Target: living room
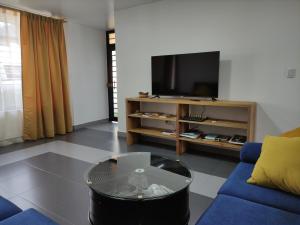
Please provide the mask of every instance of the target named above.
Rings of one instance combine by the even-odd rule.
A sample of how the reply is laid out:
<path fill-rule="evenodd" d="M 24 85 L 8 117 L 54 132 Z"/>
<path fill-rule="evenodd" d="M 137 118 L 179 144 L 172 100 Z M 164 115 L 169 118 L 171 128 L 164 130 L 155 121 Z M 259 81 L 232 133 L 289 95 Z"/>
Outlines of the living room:
<path fill-rule="evenodd" d="M 260 1 L 218 0 L 214 1 L 200 0 L 182 1 L 156 0 L 58 1 L 8 1 L 0 0 L 0 177 L 0 225 L 7 224 L 126 225 L 224 225 L 247 224 L 282 225 L 300 224 L 300 164 L 299 160 L 300 138 L 300 81 L 299 77 L 300 47 L 300 0 L 266 0 Z"/>

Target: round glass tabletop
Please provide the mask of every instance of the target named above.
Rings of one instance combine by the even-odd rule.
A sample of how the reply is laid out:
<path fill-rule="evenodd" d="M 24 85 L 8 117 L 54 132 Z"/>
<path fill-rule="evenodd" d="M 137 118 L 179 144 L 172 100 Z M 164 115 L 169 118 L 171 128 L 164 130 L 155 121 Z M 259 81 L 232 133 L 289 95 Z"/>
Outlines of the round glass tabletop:
<path fill-rule="evenodd" d="M 92 190 L 100 194 L 114 198 L 134 200 L 142 200 L 166 197 L 182 190 L 188 187 L 192 181 L 191 173 L 187 167 L 182 164 L 179 160 L 173 160 L 160 156 L 149 153 L 129 153 L 113 157 L 92 167 L 86 175 L 86 182 Z"/>

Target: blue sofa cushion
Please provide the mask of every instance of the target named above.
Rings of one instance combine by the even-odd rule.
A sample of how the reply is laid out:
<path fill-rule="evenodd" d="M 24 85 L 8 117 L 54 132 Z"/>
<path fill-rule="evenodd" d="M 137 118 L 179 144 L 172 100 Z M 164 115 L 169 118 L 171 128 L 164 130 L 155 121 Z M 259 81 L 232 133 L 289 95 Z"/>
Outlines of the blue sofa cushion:
<path fill-rule="evenodd" d="M 246 143 L 241 150 L 240 157 L 240 159 L 242 162 L 251 163 L 255 164 L 259 157 L 260 156 L 262 144 L 260 143 Z"/>
<path fill-rule="evenodd" d="M 223 194 L 237 197 L 254 202 L 266 205 L 285 210 L 291 212 L 300 214 L 300 197 L 281 191 L 273 189 L 266 188 L 259 186 L 246 183 L 247 179 L 250 177 L 254 167 L 254 164 L 245 163 L 241 162 L 232 173 L 227 181 L 223 185 L 219 191 L 219 194 Z"/>
<path fill-rule="evenodd" d="M 218 195 L 214 202 L 206 212 L 202 216 L 196 224 L 197 225 L 262 225 L 300 225 L 300 215 L 299 215 L 282 210 L 270 207 L 249 201 L 230 196 L 222 195 Z"/>
<path fill-rule="evenodd" d="M 29 209 L 25 211 L 15 215 L 7 219 L 0 222 L 0 225 L 59 225 L 53 221 L 40 213 L 33 209 Z"/>
<path fill-rule="evenodd" d="M 0 221 L 12 216 L 22 211 L 22 210 L 15 205 L 9 201 L 0 196 Z"/>

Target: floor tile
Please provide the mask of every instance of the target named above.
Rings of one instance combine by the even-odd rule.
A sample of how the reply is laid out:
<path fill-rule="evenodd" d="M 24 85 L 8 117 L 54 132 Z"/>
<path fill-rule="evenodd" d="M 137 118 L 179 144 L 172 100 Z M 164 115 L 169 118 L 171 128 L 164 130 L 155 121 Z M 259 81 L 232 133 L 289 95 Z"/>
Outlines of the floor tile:
<path fill-rule="evenodd" d="M 57 154 L 49 152 L 38 156 L 33 157 L 29 159 L 25 160 L 26 163 L 34 167 L 39 169 L 62 177 L 66 179 L 72 180 L 80 183 L 85 184 L 85 182 L 83 176 L 86 172 L 93 164 L 89 163 L 79 160 L 75 160 L 71 158 Z"/>
<path fill-rule="evenodd" d="M 46 153 L 50 152 L 55 153 L 69 157 L 85 161 L 87 162 L 96 163 L 109 157 L 114 154 L 113 152 L 101 149 L 98 149 L 82 145 L 70 143 L 65 141 L 53 141 L 47 144 L 43 144 L 28 148 L 24 150 L 16 151 L 0 155 L 0 166 L 2 166 L 10 164 L 26 159 Z M 0 174 L 1 175 L 1 170 Z"/>
<path fill-rule="evenodd" d="M 89 129 L 93 129 L 96 130 L 109 132 L 116 133 L 118 132 L 118 124 L 116 123 L 103 123 L 96 125 L 92 125 L 88 126 Z"/>
<path fill-rule="evenodd" d="M 16 205 L 23 210 L 26 210 L 31 208 L 35 209 L 46 216 L 47 216 L 57 223 L 61 225 L 71 225 L 73 224 L 69 222 L 64 219 L 64 218 L 57 215 L 45 209 L 41 208 L 29 201 L 22 198 L 18 196 L 16 196 L 12 198 L 9 198 L 9 201 L 13 202 Z"/>
<path fill-rule="evenodd" d="M 213 201 L 213 199 L 198 194 L 192 193 L 190 193 L 190 218 L 189 225 L 195 225 L 197 221 L 204 212 L 211 204 Z"/>
<path fill-rule="evenodd" d="M 45 138 L 47 139 L 42 139 L 35 141 L 29 141 L 18 143 L 13 144 L 8 146 L 0 146 L 0 155 L 10 153 L 16 151 L 23 150 L 27 148 L 33 147 L 39 145 L 51 142 L 56 140 L 53 138 Z"/>
<path fill-rule="evenodd" d="M 23 162 L 17 162 L 13 163 L 6 165 L 0 167 L 0 182 L 9 178 L 15 177 L 15 176 L 23 174 L 29 172 L 31 169 L 31 167 L 27 165 Z"/>
<path fill-rule="evenodd" d="M 206 196 L 211 198 L 215 198 L 217 195 L 217 193 L 220 188 L 226 180 L 227 179 L 202 173 L 194 171 L 193 172 L 193 181 L 190 187 L 191 192 L 192 192 Z"/>
<path fill-rule="evenodd" d="M 91 147 L 99 149 L 103 149 L 111 151 L 119 152 L 119 149 L 117 149 L 118 145 L 118 135 L 111 132 L 100 131 L 91 129 L 81 129 L 76 132 L 70 134 L 66 136 L 62 136 L 58 138 L 61 140 L 73 143 Z M 116 149 L 106 148 L 110 146 L 110 145 L 114 145 L 112 146 Z"/>
<path fill-rule="evenodd" d="M 235 168 L 236 167 L 238 163 L 235 162 L 223 161 L 221 162 L 213 169 L 212 174 L 216 174 L 218 176 L 223 177 L 227 177 L 225 178 L 229 177 L 229 176 Z"/>
<path fill-rule="evenodd" d="M 80 184 L 67 181 L 61 178 L 57 178 L 46 186 L 35 188 L 21 194 L 19 195 L 23 198 L 33 203 L 38 206 L 56 214 L 59 216 L 64 218 L 68 221 L 75 225 L 83 225 L 88 224 L 89 195 L 88 187 Z"/>
<path fill-rule="evenodd" d="M 30 151 L 27 151 L 27 149 L 11 152 L 6 154 L 2 154 L 0 158 L 0 166 L 7 165 L 14 162 L 26 159 L 30 157 L 31 157 L 45 153 L 47 150 L 43 148 L 30 147 Z"/>
<path fill-rule="evenodd" d="M 6 188 L 0 186 L 0 196 L 1 196 L 7 199 L 12 197 L 16 196 L 16 194 L 8 189 L 4 189 Z"/>
<path fill-rule="evenodd" d="M 19 194 L 27 191 L 33 188 L 47 185 L 55 180 L 54 176 L 44 171 L 37 169 L 31 167 L 26 173 L 23 173 L 19 175 L 9 178 L 0 181 L 0 187 L 5 188 L 3 189 L 8 190 L 11 192 L 15 194 Z"/>
<path fill-rule="evenodd" d="M 50 152 L 65 156 L 92 163 L 96 163 L 104 160 L 112 155 L 113 155 L 113 153 L 104 149 L 90 147 L 79 144 L 70 143 L 65 141 L 57 141 L 47 144 L 47 150 Z"/>

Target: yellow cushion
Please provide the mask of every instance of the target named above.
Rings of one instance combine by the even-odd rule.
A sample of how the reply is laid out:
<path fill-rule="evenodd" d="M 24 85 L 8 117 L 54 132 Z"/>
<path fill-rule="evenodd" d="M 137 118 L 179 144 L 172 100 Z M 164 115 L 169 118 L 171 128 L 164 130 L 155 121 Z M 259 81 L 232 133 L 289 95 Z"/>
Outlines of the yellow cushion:
<path fill-rule="evenodd" d="M 279 136 L 284 137 L 300 137 L 300 127 L 295 129 L 294 129 L 290 131 L 284 133 Z"/>
<path fill-rule="evenodd" d="M 253 171 L 251 178 L 249 178 L 247 182 L 251 184 L 255 184 L 263 186 L 272 188 L 276 188 L 295 194 L 300 195 L 300 138 L 296 137 L 295 138 L 281 137 L 266 136 L 263 143 L 262 147 L 262 151 Z"/>

